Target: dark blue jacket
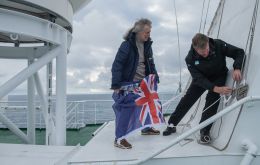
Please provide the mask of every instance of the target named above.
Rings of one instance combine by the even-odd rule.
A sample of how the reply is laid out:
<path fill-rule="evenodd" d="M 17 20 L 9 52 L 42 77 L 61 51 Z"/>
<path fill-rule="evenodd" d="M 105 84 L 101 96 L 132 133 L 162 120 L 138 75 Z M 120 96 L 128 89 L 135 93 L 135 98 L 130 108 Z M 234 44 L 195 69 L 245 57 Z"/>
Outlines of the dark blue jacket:
<path fill-rule="evenodd" d="M 136 34 L 132 32 L 128 35 L 128 36 L 126 40 L 122 42 L 121 46 L 119 48 L 112 66 L 111 73 L 112 71 L 112 80 L 111 89 L 119 89 L 124 82 L 132 82 L 134 78 L 136 71 L 138 63 L 139 57 L 138 49 L 136 45 L 135 38 Z M 149 40 L 144 43 L 145 68 L 145 72 L 146 76 L 150 74 L 156 74 L 157 76 L 157 80 L 159 81 L 158 75 L 155 66 L 153 56 L 152 46 L 151 48 L 152 42 L 150 38 Z"/>

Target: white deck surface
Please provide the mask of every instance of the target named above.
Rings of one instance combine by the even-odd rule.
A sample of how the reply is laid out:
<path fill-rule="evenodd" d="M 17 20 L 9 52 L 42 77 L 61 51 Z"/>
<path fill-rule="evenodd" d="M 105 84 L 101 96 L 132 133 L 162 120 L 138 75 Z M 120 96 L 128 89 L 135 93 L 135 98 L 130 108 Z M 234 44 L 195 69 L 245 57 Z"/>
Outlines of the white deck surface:
<path fill-rule="evenodd" d="M 156 135 L 141 135 L 139 131 L 129 137 L 129 142 L 133 145 L 133 149 L 120 149 L 113 146 L 114 138 L 114 122 L 111 122 L 100 132 L 78 152 L 69 160 L 70 164 L 87 163 L 94 162 L 99 163 L 103 162 L 103 163 L 107 162 L 120 161 L 129 161 L 138 159 L 147 154 L 153 152 L 166 145 L 172 140 L 179 135 L 179 133 L 168 136 Z M 197 143 L 196 139 L 191 142 L 187 144 L 187 141 L 183 141 L 157 156 L 156 158 L 184 157 L 189 156 L 193 156 L 218 155 L 221 153 L 209 146 L 201 145 Z M 158 128 L 162 131 L 166 126 L 161 126 Z"/>
<path fill-rule="evenodd" d="M 76 147 L 74 146 L 49 146 L 35 145 L 15 144 L 0 144 L 0 165 L 53 165 L 63 158 L 66 158 L 66 155 Z"/>

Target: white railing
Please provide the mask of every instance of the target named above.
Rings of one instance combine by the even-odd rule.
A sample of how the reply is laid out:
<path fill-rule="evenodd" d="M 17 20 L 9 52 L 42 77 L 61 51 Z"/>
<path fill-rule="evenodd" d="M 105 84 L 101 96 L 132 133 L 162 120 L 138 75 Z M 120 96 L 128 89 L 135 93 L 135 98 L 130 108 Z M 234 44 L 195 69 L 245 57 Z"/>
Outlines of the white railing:
<path fill-rule="evenodd" d="M 78 129 L 85 126 L 87 124 L 100 124 L 104 123 L 108 121 L 114 120 L 115 117 L 112 108 L 113 100 L 84 100 L 80 101 L 67 101 L 67 128 L 76 128 Z M 27 101 L 0 101 L 0 111 L 4 114 L 11 120 L 20 128 L 27 128 Z M 45 128 L 45 124 L 43 115 L 41 109 L 40 103 L 36 101 L 35 103 L 36 111 L 36 128 Z M 175 102 L 171 100 L 171 103 L 168 102 L 168 100 L 161 100 L 163 104 L 163 113 L 170 112 L 176 107 Z M 55 108 L 55 99 L 51 107 Z M 5 128 L 5 126 L 0 123 L 0 127 Z M 55 114 L 55 109 L 53 113 Z M 177 97 L 174 98 L 177 99 Z"/>
<path fill-rule="evenodd" d="M 183 95 L 183 93 L 179 93 L 179 94 L 174 96 L 170 99 L 166 101 L 162 101 L 163 110 L 163 114 L 167 114 L 172 113 L 172 110 L 175 109 L 176 105 L 177 107 L 177 101 L 178 103 L 180 99 Z"/>
<path fill-rule="evenodd" d="M 83 101 L 71 101 L 67 102 L 67 128 L 79 128 L 83 127 L 87 124 L 100 124 L 114 119 L 114 113 L 112 109 L 113 100 L 85 100 Z M 27 101 L 15 101 L 5 102 L 1 101 L 0 104 L 0 112 L 7 116 L 11 120 L 20 128 L 26 128 L 27 124 Z M 36 102 L 36 127 L 41 128 L 45 127 L 43 116 L 39 102 Z M 54 100 L 52 107 L 55 108 L 55 102 Z M 4 125 L 0 126 L 1 127 L 5 127 Z M 55 115 L 55 109 L 54 112 Z"/>

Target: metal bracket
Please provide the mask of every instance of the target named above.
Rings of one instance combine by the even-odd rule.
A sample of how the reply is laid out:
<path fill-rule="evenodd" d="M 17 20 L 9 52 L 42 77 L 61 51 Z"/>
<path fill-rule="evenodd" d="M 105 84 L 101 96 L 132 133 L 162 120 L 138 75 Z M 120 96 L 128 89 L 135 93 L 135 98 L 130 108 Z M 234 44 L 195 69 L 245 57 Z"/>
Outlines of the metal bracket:
<path fill-rule="evenodd" d="M 246 85 L 242 85 L 238 87 L 235 91 L 237 101 L 238 100 L 239 100 L 247 96 L 247 95 L 249 88 L 248 84 L 244 84 Z"/>

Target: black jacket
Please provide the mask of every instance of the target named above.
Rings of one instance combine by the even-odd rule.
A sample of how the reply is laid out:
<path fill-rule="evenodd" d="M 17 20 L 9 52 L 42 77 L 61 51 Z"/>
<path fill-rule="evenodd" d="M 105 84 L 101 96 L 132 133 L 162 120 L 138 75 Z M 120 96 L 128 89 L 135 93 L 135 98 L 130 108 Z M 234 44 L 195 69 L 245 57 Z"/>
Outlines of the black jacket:
<path fill-rule="evenodd" d="M 122 42 L 121 46 L 119 48 L 112 66 L 111 73 L 112 71 L 112 80 L 111 89 L 119 89 L 121 86 L 123 82 L 132 82 L 137 68 L 139 57 L 138 49 L 136 45 L 135 38 L 136 34 L 132 32 L 128 35 L 128 36 L 126 40 Z M 158 75 L 155 66 L 153 56 L 152 46 L 151 48 L 152 42 L 150 38 L 149 40 L 144 43 L 145 68 L 145 72 L 146 76 L 150 74 L 156 74 L 157 76 L 157 81 L 158 79 Z"/>
<path fill-rule="evenodd" d="M 190 71 L 193 81 L 195 84 L 204 88 L 212 91 L 214 87 L 215 86 L 214 81 L 223 76 L 227 76 L 228 69 L 226 65 L 226 57 L 229 57 L 234 59 L 233 68 L 236 69 L 241 69 L 243 61 L 244 56 L 244 50 L 240 48 L 238 48 L 223 41 L 222 40 L 209 38 L 209 45 L 210 51 L 208 57 L 205 58 L 197 54 L 195 50 L 192 46 L 188 54 L 185 59 L 189 71 Z"/>

